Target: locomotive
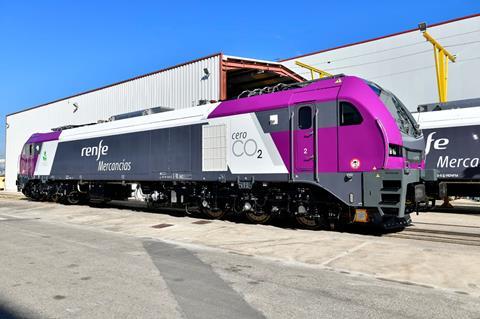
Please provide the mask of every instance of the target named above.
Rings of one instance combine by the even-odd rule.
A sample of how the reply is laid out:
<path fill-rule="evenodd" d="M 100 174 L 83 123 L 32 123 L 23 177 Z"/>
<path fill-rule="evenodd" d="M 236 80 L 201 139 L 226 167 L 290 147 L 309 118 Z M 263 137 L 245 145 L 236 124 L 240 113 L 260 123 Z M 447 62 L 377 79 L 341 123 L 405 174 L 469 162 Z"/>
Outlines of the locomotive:
<path fill-rule="evenodd" d="M 84 201 L 101 202 L 134 197 L 156 207 L 173 207 L 201 211 L 211 218 L 222 218 L 228 212 L 244 214 L 254 223 L 267 223 L 273 216 L 287 214 L 295 217 L 300 224 L 308 228 L 331 227 L 354 223 L 372 224 L 387 228 L 404 226 L 410 224 L 410 214 L 425 202 L 425 188 L 422 181 L 425 154 L 423 136 L 411 114 L 395 95 L 372 82 L 353 76 L 338 75 L 318 80 L 247 91 L 235 99 L 175 110 L 157 108 L 115 117 L 102 123 L 59 128 L 47 133 L 35 133 L 27 140 L 21 153 L 17 184 L 20 191 L 33 200 L 46 200 L 77 204 Z"/>

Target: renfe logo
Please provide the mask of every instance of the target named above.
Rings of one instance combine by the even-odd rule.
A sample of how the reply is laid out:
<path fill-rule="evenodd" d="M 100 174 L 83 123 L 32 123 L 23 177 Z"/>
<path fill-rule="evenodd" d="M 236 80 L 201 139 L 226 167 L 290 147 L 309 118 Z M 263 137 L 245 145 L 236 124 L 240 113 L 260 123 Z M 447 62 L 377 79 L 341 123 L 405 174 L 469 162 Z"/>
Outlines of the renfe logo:
<path fill-rule="evenodd" d="M 437 132 L 433 132 L 429 134 L 426 141 L 426 148 L 425 153 L 428 154 L 429 154 L 432 145 L 433 143 L 433 148 L 437 150 L 444 150 L 446 149 L 448 144 L 449 144 L 449 139 L 445 138 L 436 139 L 436 141 L 433 137 L 436 133 Z"/>
<path fill-rule="evenodd" d="M 96 161 L 98 161 L 99 160 L 101 156 L 103 156 L 107 155 L 109 149 L 108 145 L 102 145 L 103 141 L 104 140 L 100 140 L 99 144 L 100 145 L 96 146 L 85 147 L 81 149 L 81 156 L 84 157 L 89 157 L 96 156 Z"/>

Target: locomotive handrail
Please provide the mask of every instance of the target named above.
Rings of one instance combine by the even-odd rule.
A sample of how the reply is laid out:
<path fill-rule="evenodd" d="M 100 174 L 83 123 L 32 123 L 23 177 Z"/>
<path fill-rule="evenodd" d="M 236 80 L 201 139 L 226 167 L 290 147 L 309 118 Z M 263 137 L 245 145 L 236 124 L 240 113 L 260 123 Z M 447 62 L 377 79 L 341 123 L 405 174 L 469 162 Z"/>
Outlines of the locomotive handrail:
<path fill-rule="evenodd" d="M 385 168 L 387 164 L 389 152 L 389 144 L 388 137 L 386 133 L 385 129 L 383 125 L 379 119 L 376 119 L 376 123 L 380 130 L 384 141 L 385 149 L 384 159 L 383 168 Z"/>
<path fill-rule="evenodd" d="M 319 183 L 318 172 L 318 109 L 316 105 L 312 105 L 315 107 L 314 118 L 313 129 L 314 127 L 314 180 Z"/>
<path fill-rule="evenodd" d="M 290 114 L 290 180 L 293 181 L 294 181 L 294 134 L 294 112 L 293 110 Z"/>

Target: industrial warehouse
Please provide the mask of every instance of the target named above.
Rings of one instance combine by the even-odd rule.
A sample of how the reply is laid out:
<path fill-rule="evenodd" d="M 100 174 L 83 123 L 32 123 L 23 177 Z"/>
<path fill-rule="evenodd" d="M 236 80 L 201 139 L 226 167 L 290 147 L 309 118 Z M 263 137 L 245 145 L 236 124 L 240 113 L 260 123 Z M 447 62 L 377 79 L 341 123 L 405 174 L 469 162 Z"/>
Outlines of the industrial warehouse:
<path fill-rule="evenodd" d="M 3 256 L 0 260 L 0 318 L 371 318 L 479 318 L 480 276 L 480 217 L 480 91 L 476 80 L 480 70 L 480 13 L 431 24 L 422 22 L 409 30 L 277 60 L 217 53 L 14 112 L 6 116 L 6 159 L 0 159 L 0 238 Z"/>

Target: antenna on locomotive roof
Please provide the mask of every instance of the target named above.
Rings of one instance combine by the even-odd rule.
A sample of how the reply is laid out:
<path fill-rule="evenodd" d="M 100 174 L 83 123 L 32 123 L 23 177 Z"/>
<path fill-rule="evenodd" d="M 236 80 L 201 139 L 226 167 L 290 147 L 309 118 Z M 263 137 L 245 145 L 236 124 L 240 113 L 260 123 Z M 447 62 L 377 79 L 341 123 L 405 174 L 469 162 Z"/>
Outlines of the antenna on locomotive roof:
<path fill-rule="evenodd" d="M 329 76 L 302 82 L 290 83 L 292 84 L 279 83 L 274 86 L 269 86 L 262 88 L 258 88 L 251 90 L 245 90 L 240 93 L 237 97 L 237 99 L 248 97 L 278 92 L 287 90 L 291 89 L 300 88 L 304 87 L 314 82 L 332 79 L 340 78 L 346 76 L 343 74 L 338 74 L 336 75 L 331 75 Z"/>
<path fill-rule="evenodd" d="M 115 121 L 130 118 L 141 116 L 150 115 L 165 112 L 174 110 L 172 108 L 164 107 L 155 107 L 153 108 L 137 111 L 126 113 L 115 115 L 110 117 L 108 121 Z"/>

